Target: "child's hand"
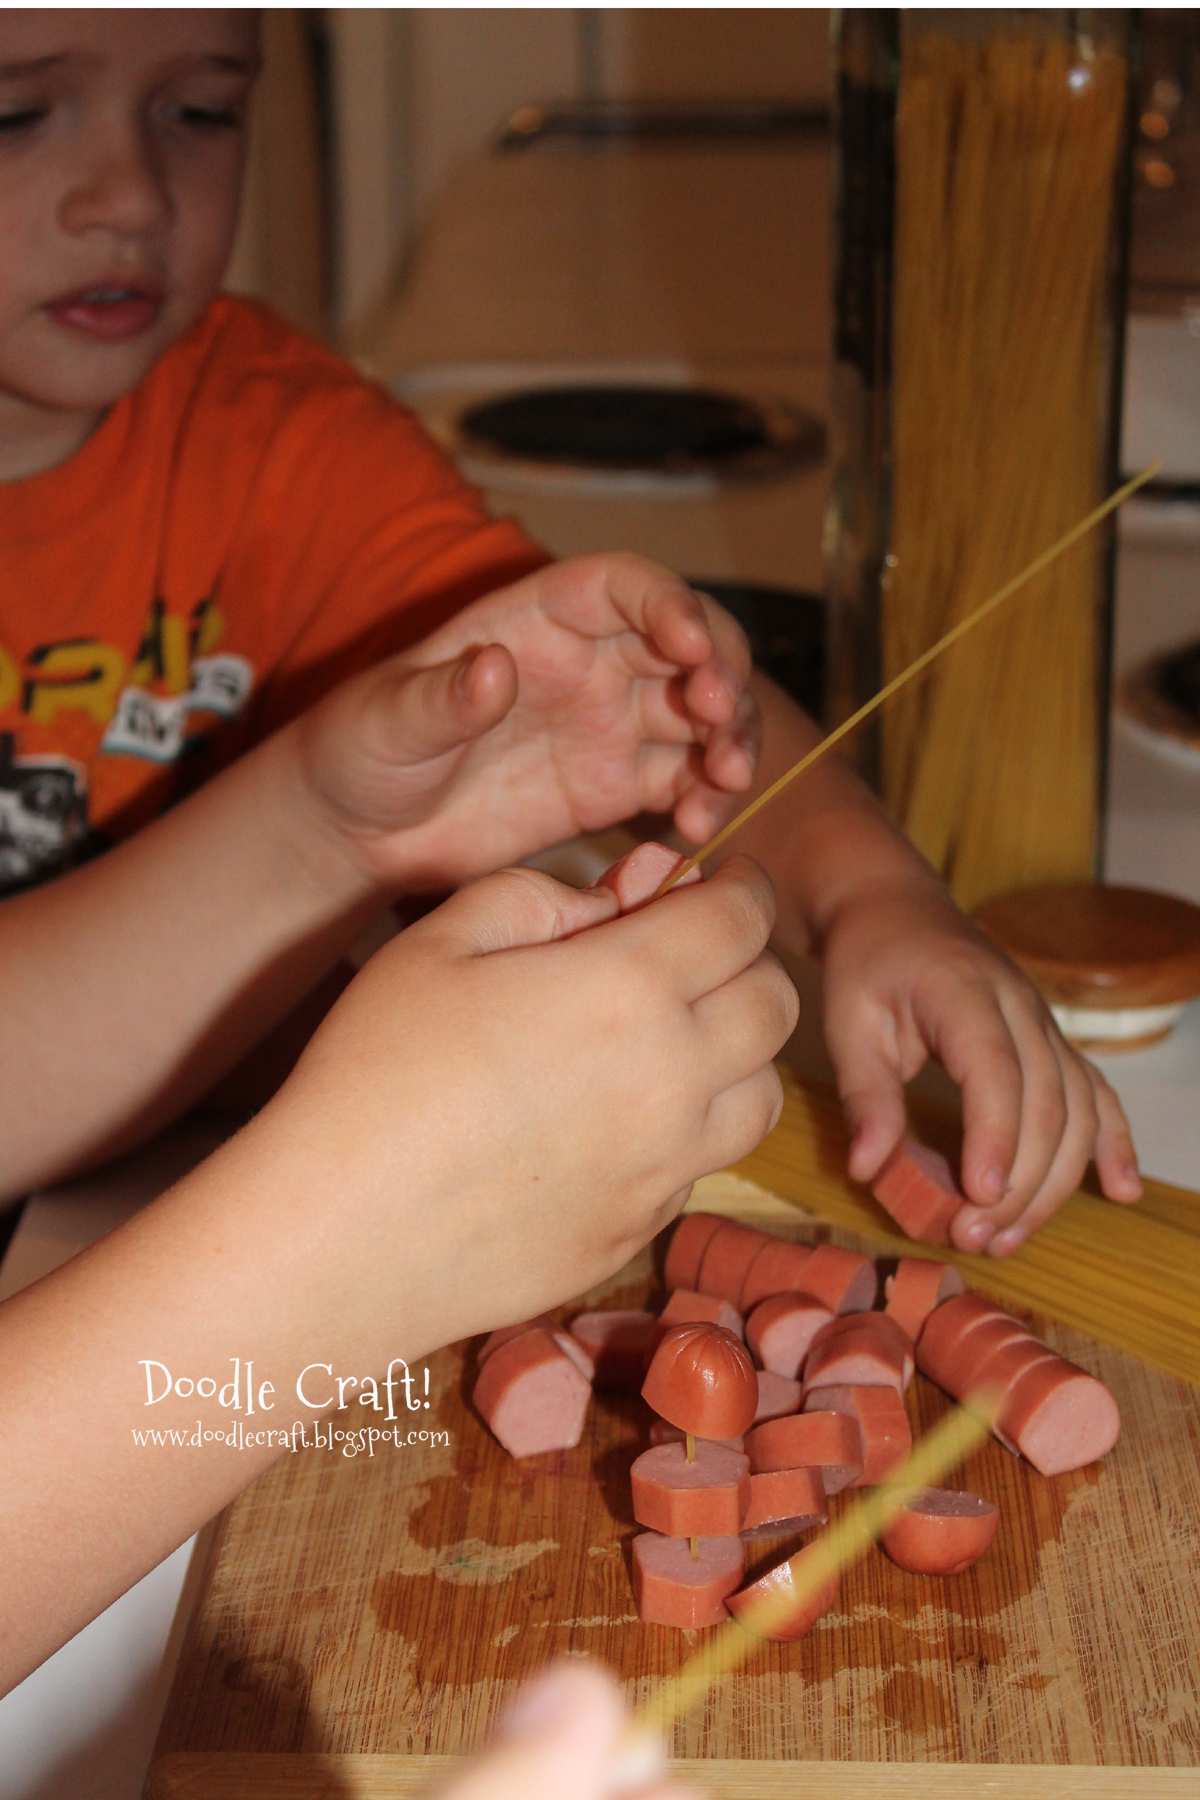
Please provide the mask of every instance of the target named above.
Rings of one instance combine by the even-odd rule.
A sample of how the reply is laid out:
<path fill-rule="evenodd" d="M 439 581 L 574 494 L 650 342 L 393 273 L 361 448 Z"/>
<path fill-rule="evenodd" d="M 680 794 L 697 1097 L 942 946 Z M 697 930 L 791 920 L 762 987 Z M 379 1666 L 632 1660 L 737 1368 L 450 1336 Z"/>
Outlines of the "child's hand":
<path fill-rule="evenodd" d="M 590 1663 L 562 1662 L 538 1674 L 523 1687 L 501 1720 L 491 1744 L 445 1787 L 437 1790 L 438 1800 L 684 1800 L 684 1790 L 665 1780 L 660 1749 L 649 1737 L 632 1735 L 619 1692 L 610 1678 Z"/>
<path fill-rule="evenodd" d="M 757 715 L 747 690 L 750 666 L 746 642 L 735 621 L 662 567 L 630 554 L 558 563 L 472 605 L 418 646 L 339 689 L 298 725 L 307 785 L 378 879 L 411 887 L 449 886 L 587 831 L 605 828 L 640 811 L 671 812 L 684 836 L 699 843 L 730 813 L 733 795 L 749 786 L 758 753 Z"/>
<path fill-rule="evenodd" d="M 863 884 L 845 896 L 823 936 L 823 975 L 826 1036 L 852 1135 L 850 1175 L 870 1182 L 905 1129 L 903 1085 L 933 1053 L 963 1090 L 964 1141 L 961 1180 L 969 1199 L 952 1224 L 952 1238 L 959 1249 L 1005 1256 L 1048 1219 L 1079 1184 L 1089 1160 L 1094 1158 L 1105 1194 L 1116 1202 L 1134 1202 L 1141 1192 L 1134 1149 L 1118 1099 L 1098 1071 L 1065 1043 L 1044 1003 L 1026 978 L 954 907 L 941 884 L 915 866 L 910 877 Z"/>
<path fill-rule="evenodd" d="M 782 1091 L 772 1062 L 798 1015 L 795 989 L 765 946 L 775 913 L 771 886 L 758 866 L 736 857 L 708 883 L 682 887 L 623 918 L 609 889 L 578 892 L 532 870 L 511 870 L 482 879 L 404 932 L 371 960 L 319 1028 L 283 1090 L 249 1129 L 273 1146 L 281 1191 L 304 1187 L 346 1194 L 345 1241 L 319 1268 L 320 1308 L 336 1307 L 340 1279 L 357 1318 L 402 1319 L 406 1341 L 421 1350 L 545 1310 L 613 1273 L 675 1214 L 693 1180 L 748 1153 L 778 1118 Z"/>

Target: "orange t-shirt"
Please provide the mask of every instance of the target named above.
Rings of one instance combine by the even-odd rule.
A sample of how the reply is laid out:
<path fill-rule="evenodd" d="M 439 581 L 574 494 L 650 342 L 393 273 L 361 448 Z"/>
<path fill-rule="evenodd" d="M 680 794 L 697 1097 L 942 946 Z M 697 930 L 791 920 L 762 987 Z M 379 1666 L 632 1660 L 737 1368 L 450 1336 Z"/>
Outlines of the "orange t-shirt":
<path fill-rule="evenodd" d="M 420 639 L 467 602 L 540 566 L 547 560 L 511 521 L 491 521 L 478 498 L 401 405 L 260 305 L 222 296 L 64 465 L 0 487 L 0 889 L 21 885 L 136 829 L 348 675 Z"/>

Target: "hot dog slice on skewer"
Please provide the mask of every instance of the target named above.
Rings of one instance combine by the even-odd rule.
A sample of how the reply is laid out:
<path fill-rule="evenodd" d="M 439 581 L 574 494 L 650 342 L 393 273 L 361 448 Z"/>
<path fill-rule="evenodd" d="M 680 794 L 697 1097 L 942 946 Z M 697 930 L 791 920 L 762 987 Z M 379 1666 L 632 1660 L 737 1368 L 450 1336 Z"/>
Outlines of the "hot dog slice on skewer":
<path fill-rule="evenodd" d="M 711 1442 L 696 1442 L 694 1460 L 688 1463 L 683 1445 L 674 1442 L 644 1451 L 632 1464 L 631 1477 L 634 1517 L 640 1524 L 669 1537 L 714 1537 L 739 1533 L 750 1501 L 750 1477 L 747 1457 Z"/>
<path fill-rule="evenodd" d="M 744 1549 L 740 1536 L 701 1537 L 694 1558 L 687 1538 L 669 1538 L 647 1530 L 634 1538 L 632 1548 L 633 1587 L 638 1611 L 643 1622 L 690 1629 L 718 1624 L 728 1617 L 725 1601 L 744 1578 Z"/>
<path fill-rule="evenodd" d="M 993 1503 L 973 1493 L 939 1489 L 924 1489 L 906 1501 L 901 1511 L 880 1537 L 887 1555 L 903 1569 L 916 1573 L 944 1576 L 959 1574 L 976 1562 L 989 1548 L 999 1523 L 999 1511 Z"/>
<path fill-rule="evenodd" d="M 655 1418 L 650 1425 L 649 1442 L 651 1447 L 670 1443 L 685 1444 L 688 1434 L 678 1427 L 661 1418 Z M 724 1449 L 735 1451 L 740 1454 L 744 1453 L 744 1438 L 742 1434 L 725 1439 L 717 1440 L 708 1440 L 696 1439 L 695 1443 L 706 1442 L 714 1442 Z"/>
<path fill-rule="evenodd" d="M 743 1344 L 732 1334 L 713 1324 L 686 1324 L 670 1327 L 654 1354 L 641 1393 L 653 1410 L 688 1433 L 715 1441 L 740 1435 L 752 1424 L 758 1402 L 758 1387 L 753 1363 Z"/>
<path fill-rule="evenodd" d="M 535 1329 L 522 1333 L 496 1349 L 481 1369 L 473 1394 L 474 1406 L 504 1448 L 516 1458 L 574 1446 L 580 1441 L 592 1386 L 547 1330 Z"/>

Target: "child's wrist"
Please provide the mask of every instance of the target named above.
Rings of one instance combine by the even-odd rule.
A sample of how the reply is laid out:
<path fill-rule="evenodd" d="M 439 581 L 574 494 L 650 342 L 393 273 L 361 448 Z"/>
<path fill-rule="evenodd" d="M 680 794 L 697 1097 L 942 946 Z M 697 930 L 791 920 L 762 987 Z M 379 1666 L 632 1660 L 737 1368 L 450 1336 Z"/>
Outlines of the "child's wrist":
<path fill-rule="evenodd" d="M 264 749 L 270 756 L 268 799 L 287 878 L 300 884 L 314 906 L 333 918 L 345 913 L 370 915 L 394 896 L 395 887 L 385 881 L 358 838 L 337 815 L 311 777 L 298 727 L 293 724 L 277 734 Z"/>

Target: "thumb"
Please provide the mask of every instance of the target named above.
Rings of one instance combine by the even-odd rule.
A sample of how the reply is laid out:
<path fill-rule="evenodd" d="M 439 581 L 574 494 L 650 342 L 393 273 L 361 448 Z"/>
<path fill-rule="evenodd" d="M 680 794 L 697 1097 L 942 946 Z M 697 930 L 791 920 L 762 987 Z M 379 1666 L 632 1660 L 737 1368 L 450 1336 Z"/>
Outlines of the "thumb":
<path fill-rule="evenodd" d="M 483 877 L 458 892 L 421 923 L 448 939 L 452 952 L 468 956 L 488 955 L 497 951 L 550 943 L 576 934 L 615 917 L 620 907 L 616 896 L 608 889 L 576 890 L 538 870 L 516 867 Z"/>
<path fill-rule="evenodd" d="M 497 644 L 472 648 L 451 661 L 417 669 L 398 661 L 380 667 L 361 705 L 360 722 L 373 752 L 387 763 L 407 765 L 429 761 L 475 739 L 496 725 L 509 712 L 517 693 L 518 678 L 515 662 L 507 649 Z"/>

